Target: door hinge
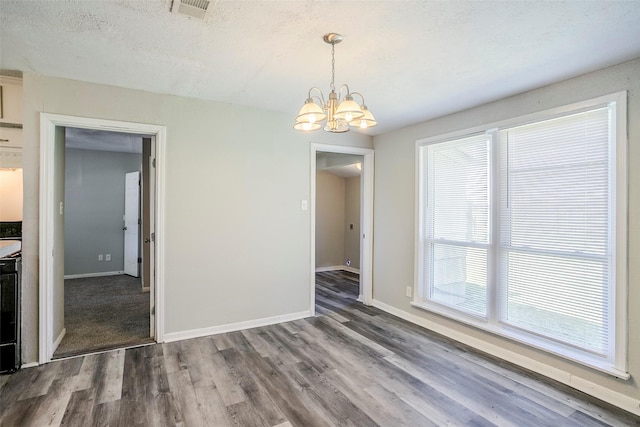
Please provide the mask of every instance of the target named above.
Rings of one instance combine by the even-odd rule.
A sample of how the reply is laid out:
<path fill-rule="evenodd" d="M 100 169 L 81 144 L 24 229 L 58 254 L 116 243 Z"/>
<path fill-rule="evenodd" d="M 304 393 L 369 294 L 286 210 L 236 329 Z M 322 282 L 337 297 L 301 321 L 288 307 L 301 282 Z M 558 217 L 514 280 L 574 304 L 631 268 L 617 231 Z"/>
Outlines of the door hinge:
<path fill-rule="evenodd" d="M 152 165 L 155 169 L 156 165 L 156 159 L 154 159 L 156 158 L 152 159 Z"/>
<path fill-rule="evenodd" d="M 154 242 L 155 242 L 155 232 L 152 232 L 151 235 L 151 241 Z"/>
<path fill-rule="evenodd" d="M 138 262 L 139 264 L 142 263 L 142 258 L 140 257 L 138 257 Z"/>

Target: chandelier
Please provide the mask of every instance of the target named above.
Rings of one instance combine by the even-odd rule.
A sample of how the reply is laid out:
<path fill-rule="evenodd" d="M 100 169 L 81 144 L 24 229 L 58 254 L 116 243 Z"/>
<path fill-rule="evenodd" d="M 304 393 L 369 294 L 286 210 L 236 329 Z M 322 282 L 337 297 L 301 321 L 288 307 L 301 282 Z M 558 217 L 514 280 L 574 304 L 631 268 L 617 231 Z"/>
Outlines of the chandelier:
<path fill-rule="evenodd" d="M 325 131 L 336 133 L 348 132 L 350 126 L 364 129 L 378 125 L 373 116 L 364 103 L 364 97 L 359 92 L 351 92 L 346 84 L 341 85 L 337 93 L 335 89 L 335 45 L 342 41 L 342 35 L 335 33 L 328 33 L 323 36 L 323 40 L 331 46 L 332 68 L 332 75 L 328 100 L 325 101 L 324 95 L 320 89 L 316 87 L 309 88 L 308 97 L 296 118 L 294 129 L 301 131 L 315 131 L 322 127 Z M 360 98 L 362 102 L 360 105 L 353 99 L 354 95 Z M 324 128 L 321 124 L 326 120 Z M 344 98 L 340 97 L 344 92 Z"/>

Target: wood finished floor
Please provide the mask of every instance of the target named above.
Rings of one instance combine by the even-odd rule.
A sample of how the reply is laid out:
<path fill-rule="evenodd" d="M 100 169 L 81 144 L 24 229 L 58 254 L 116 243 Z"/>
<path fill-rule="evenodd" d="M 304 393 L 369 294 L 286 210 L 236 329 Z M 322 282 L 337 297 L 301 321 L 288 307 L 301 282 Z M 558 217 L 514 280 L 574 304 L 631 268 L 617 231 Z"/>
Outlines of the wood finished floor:
<path fill-rule="evenodd" d="M 2 426 L 231 426 L 432 426 L 455 425 L 484 426 L 565 426 L 640 425 L 639 418 L 600 403 L 566 387 L 538 380 L 535 376 L 485 357 L 381 311 L 355 302 L 357 282 L 350 273 L 331 272 L 317 274 L 317 317 L 248 330 L 183 341 L 115 351 L 63 360 L 0 377 L 0 422 Z"/>

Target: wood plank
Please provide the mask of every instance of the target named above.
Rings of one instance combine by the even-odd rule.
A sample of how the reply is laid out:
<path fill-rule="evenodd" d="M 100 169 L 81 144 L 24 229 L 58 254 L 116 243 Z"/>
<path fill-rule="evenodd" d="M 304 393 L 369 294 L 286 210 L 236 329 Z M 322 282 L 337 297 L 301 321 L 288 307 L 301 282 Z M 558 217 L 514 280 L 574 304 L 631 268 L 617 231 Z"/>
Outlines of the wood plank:
<path fill-rule="evenodd" d="M 213 379 L 215 385 L 225 406 L 230 406 L 245 401 L 247 397 L 244 392 L 231 373 L 222 355 L 218 352 L 211 355 L 209 359 L 211 363 L 209 373 Z"/>
<path fill-rule="evenodd" d="M 19 426 L 29 426 L 33 425 L 33 418 L 37 408 L 45 398 L 44 396 L 40 396 L 36 397 L 13 402 L 10 404 L 3 404 L 0 414 L 0 425 Z"/>
<path fill-rule="evenodd" d="M 66 426 L 71 426 L 84 427 L 90 425 L 92 420 L 92 411 L 86 409 L 89 408 L 93 408 L 95 401 L 95 392 L 90 389 L 86 389 L 73 392 L 65 411 L 61 423 Z"/>
<path fill-rule="evenodd" d="M 185 369 L 180 371 L 167 374 L 171 393 L 174 398 L 177 409 L 181 416 L 179 418 L 184 421 L 185 425 L 191 426 L 205 425 L 198 401 L 196 397 L 195 388 L 190 378 L 189 371 Z"/>
<path fill-rule="evenodd" d="M 205 426 L 209 426 L 224 427 L 233 425 L 225 406 L 216 388 L 215 387 L 207 388 L 199 387 L 195 389 L 196 398 L 203 421 Z"/>
<path fill-rule="evenodd" d="M 291 372 L 296 377 L 301 379 L 297 380 L 303 385 L 305 381 L 309 383 L 309 387 L 318 397 L 317 401 L 321 404 L 326 413 L 330 416 L 333 425 L 368 426 L 376 426 L 377 424 L 363 411 L 352 402 L 336 387 L 321 374 L 315 371 L 308 365 L 302 362 L 296 366 L 291 368 Z"/>
<path fill-rule="evenodd" d="M 259 357 L 255 354 L 247 356 L 253 359 L 251 366 L 253 367 L 252 371 L 256 378 L 267 391 L 272 399 L 278 406 L 289 422 L 295 426 L 303 426 L 313 427 L 330 426 L 331 424 L 329 420 L 322 411 L 317 410 L 318 403 L 316 395 L 309 396 L 305 384 L 300 384 L 292 378 L 287 369 L 287 366 L 275 363 L 271 360 Z"/>
<path fill-rule="evenodd" d="M 148 419 L 146 403 L 147 399 L 146 383 L 148 374 L 148 370 L 144 362 L 143 353 L 138 349 L 131 349 L 126 351 L 123 373 L 123 383 L 122 388 L 119 425 L 138 425 Z"/>
<path fill-rule="evenodd" d="M 91 418 L 91 425 L 94 427 L 104 427 L 122 425 L 119 424 L 120 414 L 120 410 L 121 400 L 116 400 L 114 401 L 108 401 L 104 403 L 94 405 Z"/>
<path fill-rule="evenodd" d="M 96 391 L 96 404 L 100 404 L 118 400 L 121 398 L 123 381 L 125 354 L 125 350 L 117 350 L 112 352 L 104 353 L 107 355 L 106 362 L 106 366 L 103 371 L 103 375 L 98 378 L 95 385 Z"/>
<path fill-rule="evenodd" d="M 280 424 L 287 420 L 286 418 L 260 383 L 255 380 L 251 367 L 249 366 L 254 358 L 244 356 L 247 352 L 241 352 L 235 349 L 227 349 L 221 351 L 226 363 L 237 382 L 243 390 L 252 407 L 255 408 L 261 419 L 269 426 Z M 253 370 L 257 369 L 253 366 Z"/>
<path fill-rule="evenodd" d="M 47 394 L 42 396 L 38 403 L 34 407 L 34 411 L 30 423 L 35 426 L 56 426 L 60 425 L 65 414 L 65 410 L 71 397 L 71 393 L 60 391 L 61 380 L 54 380 L 49 387 L 49 391 Z"/>
<path fill-rule="evenodd" d="M 53 382 L 58 377 L 58 370 L 62 367 L 59 363 L 53 366 L 39 366 L 32 368 L 34 371 L 29 383 L 23 389 L 17 400 L 26 399 L 39 396 L 43 396 L 47 394 Z"/>
<path fill-rule="evenodd" d="M 269 427 L 269 425 L 262 419 L 254 406 L 248 401 L 245 401 L 228 406 L 227 409 L 229 416 L 234 425 L 242 427 L 248 426 L 261 427 Z"/>

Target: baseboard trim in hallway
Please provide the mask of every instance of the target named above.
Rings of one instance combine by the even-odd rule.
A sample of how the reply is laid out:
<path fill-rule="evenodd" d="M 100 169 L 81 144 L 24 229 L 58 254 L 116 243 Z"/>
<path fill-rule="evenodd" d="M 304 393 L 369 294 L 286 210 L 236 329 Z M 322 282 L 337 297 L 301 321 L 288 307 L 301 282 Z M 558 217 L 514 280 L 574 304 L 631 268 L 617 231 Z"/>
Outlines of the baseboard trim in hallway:
<path fill-rule="evenodd" d="M 66 334 L 66 328 L 63 328 L 63 329 L 59 335 L 54 342 L 52 346 L 54 353 L 62 341 Z"/>

